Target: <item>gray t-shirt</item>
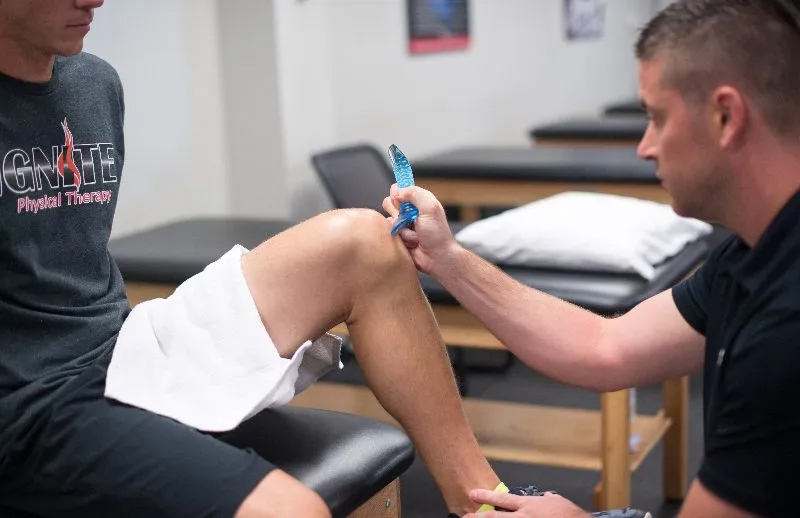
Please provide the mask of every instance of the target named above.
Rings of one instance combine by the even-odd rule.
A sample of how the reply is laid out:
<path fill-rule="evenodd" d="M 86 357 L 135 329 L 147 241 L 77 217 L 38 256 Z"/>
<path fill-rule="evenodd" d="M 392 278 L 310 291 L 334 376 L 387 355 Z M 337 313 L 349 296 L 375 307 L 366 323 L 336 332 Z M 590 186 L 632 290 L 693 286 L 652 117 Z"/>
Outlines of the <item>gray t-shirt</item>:
<path fill-rule="evenodd" d="M 99 58 L 85 53 L 56 60 L 52 79 L 46 83 L 28 83 L 0 74 L 0 429 L 39 403 L 31 394 L 44 391 L 112 347 L 117 334 L 129 310 L 122 278 L 107 249 L 122 173 L 124 153 L 123 128 L 124 103 L 121 84 L 114 68 Z"/>

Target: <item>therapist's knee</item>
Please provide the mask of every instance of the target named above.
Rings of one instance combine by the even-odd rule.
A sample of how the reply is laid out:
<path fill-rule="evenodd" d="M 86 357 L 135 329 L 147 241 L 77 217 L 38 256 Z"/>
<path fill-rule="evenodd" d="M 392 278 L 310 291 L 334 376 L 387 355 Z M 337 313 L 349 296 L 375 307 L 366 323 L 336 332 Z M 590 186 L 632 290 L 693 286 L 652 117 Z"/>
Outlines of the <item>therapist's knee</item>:
<path fill-rule="evenodd" d="M 320 496 L 283 471 L 274 470 L 265 477 L 248 496 L 236 512 L 235 518 L 278 518 L 290 516 L 299 516 L 311 518 L 331 518 L 330 512 Z"/>

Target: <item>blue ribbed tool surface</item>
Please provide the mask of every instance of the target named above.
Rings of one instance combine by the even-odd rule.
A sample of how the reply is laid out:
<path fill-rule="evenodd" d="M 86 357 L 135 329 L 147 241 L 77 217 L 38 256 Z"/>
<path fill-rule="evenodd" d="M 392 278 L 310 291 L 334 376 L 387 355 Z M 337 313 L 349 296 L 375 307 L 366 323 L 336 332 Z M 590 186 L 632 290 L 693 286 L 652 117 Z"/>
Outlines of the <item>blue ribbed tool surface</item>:
<path fill-rule="evenodd" d="M 407 158 L 397 146 L 393 144 L 389 148 L 388 153 L 391 161 L 396 182 L 400 188 L 410 187 L 414 185 L 413 175 L 411 166 Z M 393 227 L 391 232 L 393 236 L 401 229 L 410 225 L 415 221 L 419 214 L 418 209 L 410 202 L 401 202 L 397 223 Z"/>

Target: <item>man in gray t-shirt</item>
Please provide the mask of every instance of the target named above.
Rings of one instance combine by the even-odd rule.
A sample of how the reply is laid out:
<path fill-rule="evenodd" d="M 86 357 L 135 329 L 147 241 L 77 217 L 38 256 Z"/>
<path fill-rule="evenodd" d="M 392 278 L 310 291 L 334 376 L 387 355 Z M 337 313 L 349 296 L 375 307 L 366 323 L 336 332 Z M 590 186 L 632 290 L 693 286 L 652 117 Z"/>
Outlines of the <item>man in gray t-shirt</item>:
<path fill-rule="evenodd" d="M 54 378 L 93 360 L 113 346 L 116 335 L 128 311 L 122 277 L 106 250 L 119 191 L 124 158 L 122 89 L 116 72 L 106 63 L 88 53 L 55 60 L 51 79 L 38 83 L 24 82 L 0 73 L 3 107 L 0 113 L 0 155 L 2 170 L 0 185 L 0 259 L 0 327 L 3 337 L 0 353 L 0 397 L 40 381 L 42 376 Z"/>

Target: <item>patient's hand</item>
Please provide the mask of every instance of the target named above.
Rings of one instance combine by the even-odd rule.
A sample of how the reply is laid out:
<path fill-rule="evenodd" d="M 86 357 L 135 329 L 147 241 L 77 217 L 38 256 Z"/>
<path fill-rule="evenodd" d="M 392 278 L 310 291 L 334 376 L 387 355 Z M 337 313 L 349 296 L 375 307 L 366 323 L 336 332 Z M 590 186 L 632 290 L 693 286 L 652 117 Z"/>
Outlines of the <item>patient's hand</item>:
<path fill-rule="evenodd" d="M 432 193 L 419 187 L 399 189 L 395 183 L 391 188 L 390 196 L 384 199 L 383 207 L 390 214 L 389 218 L 393 223 L 398 214 L 399 207 L 401 202 L 412 202 L 419 211 L 419 215 L 412 227 L 401 230 L 399 235 L 405 245 L 409 250 L 416 266 L 420 270 L 435 276 L 436 269 L 445 266 L 449 255 L 459 248 L 449 227 L 444 210 L 441 204 Z"/>
<path fill-rule="evenodd" d="M 590 515 L 568 500 L 554 493 L 546 493 L 540 496 L 522 496 L 483 490 L 475 490 L 469 493 L 472 500 L 480 504 L 487 504 L 510 511 L 504 512 L 495 511 L 476 514 L 468 514 L 463 518 L 500 518 L 516 516 L 520 518 L 590 518 Z"/>

